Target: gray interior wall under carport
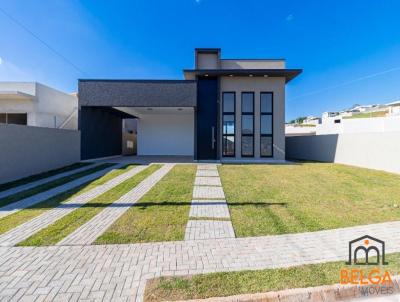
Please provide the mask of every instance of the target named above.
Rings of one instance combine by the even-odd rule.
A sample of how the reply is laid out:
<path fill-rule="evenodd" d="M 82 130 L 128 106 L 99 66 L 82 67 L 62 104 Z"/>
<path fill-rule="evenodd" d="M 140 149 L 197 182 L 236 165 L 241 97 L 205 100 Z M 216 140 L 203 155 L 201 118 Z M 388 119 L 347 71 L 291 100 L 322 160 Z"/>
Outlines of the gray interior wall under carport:
<path fill-rule="evenodd" d="M 79 128 L 81 132 L 81 158 L 82 160 L 94 158 L 113 156 L 122 154 L 122 122 L 123 116 L 119 114 L 117 110 L 113 110 L 107 107 L 102 108 L 100 107 L 88 107 L 82 106 L 79 111 Z"/>

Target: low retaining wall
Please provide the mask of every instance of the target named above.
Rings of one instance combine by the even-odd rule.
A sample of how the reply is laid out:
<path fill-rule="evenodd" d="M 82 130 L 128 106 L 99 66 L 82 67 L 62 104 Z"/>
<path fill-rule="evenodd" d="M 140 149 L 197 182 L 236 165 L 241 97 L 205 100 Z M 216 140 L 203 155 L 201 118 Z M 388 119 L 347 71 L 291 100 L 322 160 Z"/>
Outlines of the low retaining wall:
<path fill-rule="evenodd" d="M 80 133 L 79 131 L 14 125 L 0 124 L 0 183 L 3 183 L 34 174 L 58 168 L 80 161 Z"/>
<path fill-rule="evenodd" d="M 286 137 L 286 158 L 291 159 L 312 160 L 316 161 L 340 163 L 373 169 L 388 171 L 389 172 L 400 173 L 400 132 L 387 132 L 383 133 L 350 133 L 323 135 L 297 136 L 291 137 Z"/>

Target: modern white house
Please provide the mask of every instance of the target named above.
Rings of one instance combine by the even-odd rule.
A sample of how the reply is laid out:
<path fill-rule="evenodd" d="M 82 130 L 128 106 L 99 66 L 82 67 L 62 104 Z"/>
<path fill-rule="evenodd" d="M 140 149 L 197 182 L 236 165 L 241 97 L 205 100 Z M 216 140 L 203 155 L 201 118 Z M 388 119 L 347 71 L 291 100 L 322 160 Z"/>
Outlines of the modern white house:
<path fill-rule="evenodd" d="M 79 129 L 81 133 L 81 158 L 86 159 L 120 155 L 122 151 L 122 127 L 124 119 L 137 119 L 137 155 L 162 155 L 189 156 L 196 160 L 242 161 L 246 160 L 269 161 L 285 159 L 285 84 L 301 73 L 302 69 L 287 69 L 283 59 L 222 59 L 220 48 L 201 48 L 195 50 L 195 68 L 183 70 L 185 80 L 114 80 L 80 79 L 78 87 L 79 111 Z"/>
<path fill-rule="evenodd" d="M 0 82 L 0 123 L 11 124 L 16 124 L 40 127 L 70 129 L 77 129 L 78 105 L 77 95 L 68 94 L 36 82 Z"/>

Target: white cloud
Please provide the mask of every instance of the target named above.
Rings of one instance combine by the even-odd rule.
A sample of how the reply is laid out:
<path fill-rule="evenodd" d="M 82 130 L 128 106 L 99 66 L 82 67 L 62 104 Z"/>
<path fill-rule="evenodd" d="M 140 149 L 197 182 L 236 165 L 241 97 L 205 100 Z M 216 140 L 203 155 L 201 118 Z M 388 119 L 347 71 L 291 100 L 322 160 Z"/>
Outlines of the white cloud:
<path fill-rule="evenodd" d="M 0 58 L 0 65 L 1 65 L 3 61 L 1 57 Z"/>
<path fill-rule="evenodd" d="M 293 14 L 289 14 L 286 18 L 286 21 L 289 22 L 293 20 L 294 18 Z"/>

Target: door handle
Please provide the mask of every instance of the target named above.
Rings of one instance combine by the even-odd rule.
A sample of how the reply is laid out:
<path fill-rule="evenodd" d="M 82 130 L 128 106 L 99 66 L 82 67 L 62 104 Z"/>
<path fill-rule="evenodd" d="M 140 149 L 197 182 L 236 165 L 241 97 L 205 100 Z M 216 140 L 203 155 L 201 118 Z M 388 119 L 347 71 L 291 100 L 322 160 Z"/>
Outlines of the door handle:
<path fill-rule="evenodd" d="M 215 126 L 211 127 L 212 131 L 211 141 L 212 149 L 216 148 L 215 147 L 215 127 L 213 127 Z"/>

